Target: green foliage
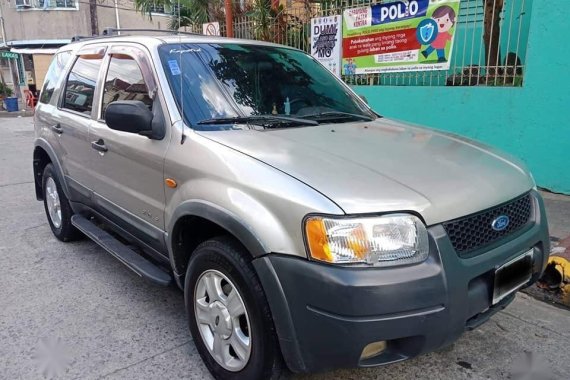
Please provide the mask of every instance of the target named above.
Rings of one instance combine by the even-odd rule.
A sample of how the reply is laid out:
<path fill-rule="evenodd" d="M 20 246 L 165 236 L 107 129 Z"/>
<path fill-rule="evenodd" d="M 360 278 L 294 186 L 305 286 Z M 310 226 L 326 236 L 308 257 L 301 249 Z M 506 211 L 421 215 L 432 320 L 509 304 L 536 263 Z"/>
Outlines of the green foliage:
<path fill-rule="evenodd" d="M 1 95 L 5 97 L 11 97 L 13 94 L 13 90 L 4 83 L 2 82 L 0 82 L 0 95 Z"/>
<path fill-rule="evenodd" d="M 271 6 L 271 0 L 255 0 L 253 3 L 252 9 L 249 14 L 252 18 L 254 22 L 254 33 L 255 39 L 266 41 L 271 41 L 273 38 L 272 34 L 273 25 L 276 14 L 275 10 Z"/>
<path fill-rule="evenodd" d="M 188 27 L 194 25 L 199 25 L 211 21 L 220 21 L 223 8 L 223 4 L 222 0 L 206 1 L 208 0 L 135 0 L 135 9 L 148 17 L 152 20 L 152 13 L 155 8 L 162 6 L 166 12 L 172 10 L 172 17 L 169 23 L 169 29 L 176 30 L 180 27 Z M 180 4 L 180 10 L 177 9 Z"/>
<path fill-rule="evenodd" d="M 500 75 L 496 77 L 492 77 L 488 79 L 486 85 L 492 87 L 522 87 L 523 83 L 523 75 L 517 75 L 513 77 L 509 77 L 505 78 Z"/>

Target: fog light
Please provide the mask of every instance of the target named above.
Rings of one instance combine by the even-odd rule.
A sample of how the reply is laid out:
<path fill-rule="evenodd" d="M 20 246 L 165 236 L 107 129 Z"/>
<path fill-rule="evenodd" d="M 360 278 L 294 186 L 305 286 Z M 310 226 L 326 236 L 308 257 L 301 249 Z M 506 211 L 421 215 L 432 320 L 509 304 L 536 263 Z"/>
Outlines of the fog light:
<path fill-rule="evenodd" d="M 367 345 L 363 350 L 360 359 L 363 360 L 371 358 L 380 354 L 385 350 L 387 346 L 386 341 L 377 341 L 379 342 L 374 342 Z"/>

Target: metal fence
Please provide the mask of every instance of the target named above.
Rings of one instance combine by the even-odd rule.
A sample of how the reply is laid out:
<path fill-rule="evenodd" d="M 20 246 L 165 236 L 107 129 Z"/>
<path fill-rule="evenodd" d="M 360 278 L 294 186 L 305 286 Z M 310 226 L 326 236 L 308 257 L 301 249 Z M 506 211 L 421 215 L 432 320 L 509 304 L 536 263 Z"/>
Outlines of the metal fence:
<path fill-rule="evenodd" d="M 525 67 L 525 60 L 532 0 L 461 0 L 456 25 L 454 45 L 449 70 L 343 75 L 343 79 L 349 84 L 407 86 L 471 86 L 479 85 L 494 86 L 522 86 Z M 406 2 L 411 0 L 385 0 L 381 1 L 361 0 L 344 0 L 304 1 L 284 1 L 278 10 L 271 12 L 271 16 L 267 18 L 260 17 L 255 11 L 243 12 L 245 15 L 235 18 L 233 24 L 234 36 L 238 38 L 265 40 L 295 47 L 310 53 L 310 26 L 311 18 L 324 16 L 341 15 L 345 9 L 368 6 L 379 3 Z M 198 33 L 202 32 L 201 25 L 184 28 Z M 219 20 L 221 34 L 225 35 L 225 20 Z"/>

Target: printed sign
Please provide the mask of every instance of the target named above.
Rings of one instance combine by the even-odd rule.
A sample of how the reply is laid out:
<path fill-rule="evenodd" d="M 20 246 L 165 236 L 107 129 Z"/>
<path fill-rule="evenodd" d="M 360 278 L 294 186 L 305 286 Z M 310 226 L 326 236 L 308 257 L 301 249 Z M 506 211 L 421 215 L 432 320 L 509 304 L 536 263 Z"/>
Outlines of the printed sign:
<path fill-rule="evenodd" d="M 399 0 L 365 7 L 346 9 L 343 14 L 342 72 L 346 75 L 369 73 L 444 70 L 449 69 L 458 15 L 460 0 Z"/>
<path fill-rule="evenodd" d="M 7 51 L 2 51 L 0 54 L 1 54 L 1 58 L 15 59 L 18 58 L 19 55 L 20 54 Z"/>
<path fill-rule="evenodd" d="M 203 33 L 204 35 L 215 36 L 220 36 L 220 29 L 219 22 L 210 22 L 208 23 L 204 23 L 203 26 Z"/>
<path fill-rule="evenodd" d="M 334 74 L 340 77 L 341 35 L 342 24 L 340 15 L 315 18 L 311 20 L 311 55 L 320 62 Z"/>

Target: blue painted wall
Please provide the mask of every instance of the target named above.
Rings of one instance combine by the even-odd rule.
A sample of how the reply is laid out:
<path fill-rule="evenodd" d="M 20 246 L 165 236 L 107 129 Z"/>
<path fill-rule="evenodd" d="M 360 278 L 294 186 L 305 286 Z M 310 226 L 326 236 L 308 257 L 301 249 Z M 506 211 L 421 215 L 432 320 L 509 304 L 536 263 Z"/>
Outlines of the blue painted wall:
<path fill-rule="evenodd" d="M 534 0 L 532 4 L 532 17 L 530 22 L 523 87 L 475 87 L 373 86 L 355 86 L 355 90 L 366 97 L 373 108 L 383 115 L 461 134 L 495 146 L 519 157 L 529 166 L 539 186 L 557 192 L 570 194 L 570 48 L 568 44 L 568 0 Z"/>

